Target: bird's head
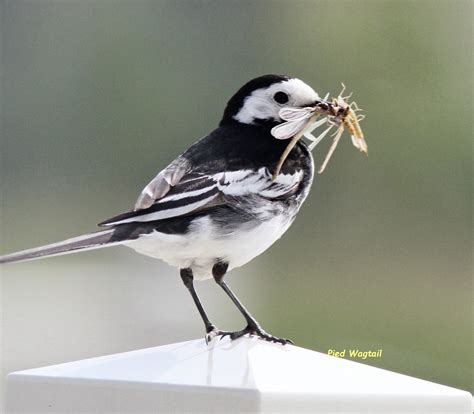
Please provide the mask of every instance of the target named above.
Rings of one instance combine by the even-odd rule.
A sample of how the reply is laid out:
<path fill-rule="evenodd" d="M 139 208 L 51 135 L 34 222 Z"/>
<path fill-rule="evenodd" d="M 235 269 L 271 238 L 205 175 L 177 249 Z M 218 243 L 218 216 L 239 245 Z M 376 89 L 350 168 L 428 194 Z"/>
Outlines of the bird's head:
<path fill-rule="evenodd" d="M 281 75 L 266 75 L 251 80 L 239 89 L 228 102 L 220 125 L 236 123 L 236 122 L 249 125 L 259 125 L 270 128 L 282 122 L 279 113 L 280 109 L 285 106 L 298 107 L 305 107 L 313 105 L 319 98 L 318 94 L 308 85 L 299 79 Z"/>

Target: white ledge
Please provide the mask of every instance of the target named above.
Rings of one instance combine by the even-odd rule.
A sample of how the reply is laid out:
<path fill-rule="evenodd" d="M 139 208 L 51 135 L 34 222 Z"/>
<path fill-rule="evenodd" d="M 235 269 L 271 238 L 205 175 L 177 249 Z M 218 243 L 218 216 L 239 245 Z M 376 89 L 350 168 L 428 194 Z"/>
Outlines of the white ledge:
<path fill-rule="evenodd" d="M 12 373 L 7 376 L 7 412 L 166 412 L 254 412 L 258 413 L 281 412 L 293 413 L 308 412 L 353 413 L 369 412 L 384 413 L 472 413 L 472 396 L 467 392 L 290 345 L 283 346 L 266 342 L 255 338 L 243 338 L 233 341 L 216 339 L 208 347 L 203 339 L 123 353 Z"/>

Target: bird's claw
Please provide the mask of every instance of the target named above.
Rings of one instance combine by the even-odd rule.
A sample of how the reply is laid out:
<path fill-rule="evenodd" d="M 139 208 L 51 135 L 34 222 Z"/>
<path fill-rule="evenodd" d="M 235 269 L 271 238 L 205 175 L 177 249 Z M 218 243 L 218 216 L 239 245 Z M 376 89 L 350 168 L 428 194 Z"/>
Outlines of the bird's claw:
<path fill-rule="evenodd" d="M 226 331 L 222 331 L 218 329 L 214 326 L 213 326 L 208 329 L 206 334 L 205 336 L 205 340 L 207 345 L 213 341 L 216 337 L 220 337 L 219 340 L 220 341 L 226 336 L 232 336 L 230 335 L 234 333 L 232 332 Z"/>
<path fill-rule="evenodd" d="M 206 335 L 206 343 L 209 344 L 215 337 L 220 336 L 220 341 L 227 336 L 232 340 L 235 340 L 239 338 L 248 334 L 250 336 L 256 336 L 261 339 L 266 341 L 275 343 L 279 343 L 283 345 L 290 344 L 294 343 L 289 339 L 276 337 L 268 333 L 258 326 L 253 327 L 249 325 L 242 330 L 233 332 L 229 331 L 221 331 L 216 328 L 211 329 Z"/>
<path fill-rule="evenodd" d="M 286 338 L 280 338 L 269 334 L 260 328 L 258 330 L 254 331 L 253 330 L 253 334 L 257 336 L 261 339 L 269 342 L 280 343 L 281 345 L 292 344 L 294 343 L 290 340 Z"/>

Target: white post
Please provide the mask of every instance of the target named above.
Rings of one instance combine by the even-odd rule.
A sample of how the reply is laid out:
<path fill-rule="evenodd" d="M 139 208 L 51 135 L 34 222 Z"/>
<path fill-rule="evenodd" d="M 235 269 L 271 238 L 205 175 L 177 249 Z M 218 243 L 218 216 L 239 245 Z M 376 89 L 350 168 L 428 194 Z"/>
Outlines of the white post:
<path fill-rule="evenodd" d="M 215 339 L 208 347 L 202 339 L 12 373 L 7 376 L 7 413 L 20 412 L 88 412 L 107 413 L 111 412 L 204 413 L 238 413 L 242 412 L 263 413 L 283 412 L 288 413 L 328 412 L 333 413 L 447 413 L 472 414 L 472 396 L 467 392 L 290 345 L 283 346 L 266 342 L 255 338 L 242 338 L 235 341 Z"/>

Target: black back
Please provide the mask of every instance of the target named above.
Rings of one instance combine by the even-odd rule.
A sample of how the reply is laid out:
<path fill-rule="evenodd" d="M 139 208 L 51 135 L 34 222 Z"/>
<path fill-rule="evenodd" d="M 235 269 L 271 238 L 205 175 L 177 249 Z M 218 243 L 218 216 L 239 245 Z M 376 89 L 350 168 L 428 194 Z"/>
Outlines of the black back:
<path fill-rule="evenodd" d="M 194 172 L 207 174 L 248 169 L 257 170 L 266 166 L 270 172 L 274 171 L 280 158 L 289 142 L 288 140 L 279 140 L 273 137 L 265 126 L 236 123 L 221 126 L 193 145 L 182 155 L 190 161 Z M 283 165 L 281 172 L 285 174 L 293 174 L 296 170 L 308 168 L 312 161 L 304 143 L 300 141 L 293 149 Z"/>

